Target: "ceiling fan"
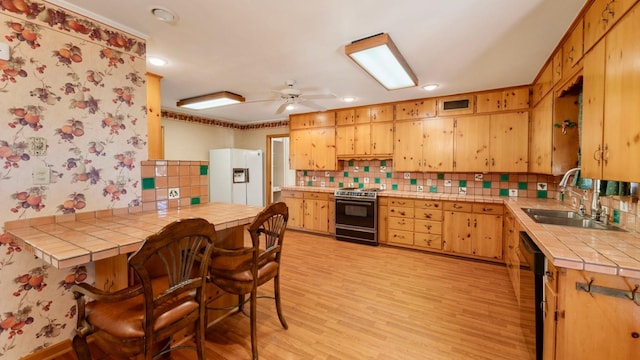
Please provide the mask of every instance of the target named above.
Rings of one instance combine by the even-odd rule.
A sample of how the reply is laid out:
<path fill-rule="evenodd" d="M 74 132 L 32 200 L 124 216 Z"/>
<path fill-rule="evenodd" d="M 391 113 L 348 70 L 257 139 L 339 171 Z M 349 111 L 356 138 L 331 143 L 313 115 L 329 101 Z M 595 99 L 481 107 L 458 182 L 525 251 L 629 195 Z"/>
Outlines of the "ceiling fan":
<path fill-rule="evenodd" d="M 320 94 L 305 94 L 302 90 L 295 87 L 295 80 L 288 80 L 284 82 L 286 87 L 280 90 L 271 90 L 280 94 L 280 99 L 274 99 L 271 101 L 282 101 L 282 103 L 276 110 L 275 114 L 280 114 L 287 109 L 292 110 L 295 105 L 298 104 L 320 111 L 326 110 L 325 108 L 309 100 L 316 99 L 326 99 L 335 98 L 335 95 L 330 93 Z"/>

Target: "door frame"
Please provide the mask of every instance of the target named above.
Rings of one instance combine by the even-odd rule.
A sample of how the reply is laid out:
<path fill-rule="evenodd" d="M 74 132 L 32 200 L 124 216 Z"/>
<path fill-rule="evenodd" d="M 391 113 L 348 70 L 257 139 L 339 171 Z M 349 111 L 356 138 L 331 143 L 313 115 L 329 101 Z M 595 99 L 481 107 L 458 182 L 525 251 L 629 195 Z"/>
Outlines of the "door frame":
<path fill-rule="evenodd" d="M 266 168 L 265 175 L 266 195 L 266 205 L 270 205 L 272 202 L 272 156 L 272 138 L 290 138 L 289 132 L 284 134 L 275 134 L 267 135 L 266 140 Z"/>

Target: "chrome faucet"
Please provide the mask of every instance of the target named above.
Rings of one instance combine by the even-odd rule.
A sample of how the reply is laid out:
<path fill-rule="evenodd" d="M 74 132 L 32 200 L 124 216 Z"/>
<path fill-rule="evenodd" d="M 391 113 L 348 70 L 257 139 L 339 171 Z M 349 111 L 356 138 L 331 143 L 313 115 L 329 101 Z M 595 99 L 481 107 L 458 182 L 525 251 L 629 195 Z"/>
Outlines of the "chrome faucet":
<path fill-rule="evenodd" d="M 600 216 L 602 211 L 602 208 L 599 197 L 600 185 L 600 180 L 598 179 L 594 179 L 593 182 L 593 191 L 591 205 L 591 215 L 592 219 L 599 220 L 600 220 Z"/>
<path fill-rule="evenodd" d="M 563 192 L 566 188 L 569 177 L 579 171 L 581 170 L 579 169 L 581 168 L 577 167 L 569 170 L 565 173 L 559 184 L 559 187 L 561 187 Z"/>

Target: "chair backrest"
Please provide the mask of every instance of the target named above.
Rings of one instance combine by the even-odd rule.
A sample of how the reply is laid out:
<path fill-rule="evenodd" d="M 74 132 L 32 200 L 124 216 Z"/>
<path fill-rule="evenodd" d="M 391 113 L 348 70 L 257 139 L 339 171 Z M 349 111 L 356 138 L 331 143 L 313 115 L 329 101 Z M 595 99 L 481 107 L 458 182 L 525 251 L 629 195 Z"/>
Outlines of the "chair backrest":
<path fill-rule="evenodd" d="M 145 329 L 152 329 L 154 322 L 154 310 L 170 301 L 183 297 L 189 297 L 202 304 L 204 298 L 203 287 L 207 272 L 206 266 L 211 256 L 216 238 L 216 233 L 214 225 L 201 218 L 177 220 L 166 226 L 157 233 L 146 238 L 141 248 L 129 258 L 129 265 L 137 276 L 144 293 L 145 315 Z"/>
<path fill-rule="evenodd" d="M 256 266 L 265 259 L 279 262 L 280 260 L 283 239 L 288 219 L 288 206 L 283 202 L 277 202 L 271 204 L 258 214 L 248 229 L 254 250 L 254 263 Z"/>

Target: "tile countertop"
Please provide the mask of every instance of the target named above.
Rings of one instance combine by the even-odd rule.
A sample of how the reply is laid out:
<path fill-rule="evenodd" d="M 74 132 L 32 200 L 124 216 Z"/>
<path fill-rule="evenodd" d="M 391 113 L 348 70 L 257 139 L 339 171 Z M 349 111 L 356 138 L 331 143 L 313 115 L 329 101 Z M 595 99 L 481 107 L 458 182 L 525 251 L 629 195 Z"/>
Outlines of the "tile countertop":
<path fill-rule="evenodd" d="M 554 199 L 514 198 L 483 196 L 469 196 L 453 194 L 408 192 L 396 191 L 382 191 L 377 194 L 381 197 L 400 197 L 422 199 L 494 203 L 501 203 L 511 210 L 521 225 L 545 255 L 555 266 L 560 267 L 635 278 L 640 278 L 640 233 L 587 229 L 535 223 L 521 208 L 533 208 L 567 210 L 575 210 Z M 334 192 L 336 188 L 307 187 L 294 186 L 281 188 L 285 190 L 323 192 Z"/>
<path fill-rule="evenodd" d="M 175 220 L 183 218 L 202 217 L 213 223 L 217 231 L 251 223 L 262 207 L 223 203 L 208 203 L 184 208 L 143 212 L 126 209 L 118 209 L 58 216 L 50 216 L 5 222 L 5 230 L 17 240 L 25 244 L 25 249 L 55 267 L 60 269 L 104 259 L 121 254 L 136 251 L 147 236 L 158 231 L 164 226 Z"/>

